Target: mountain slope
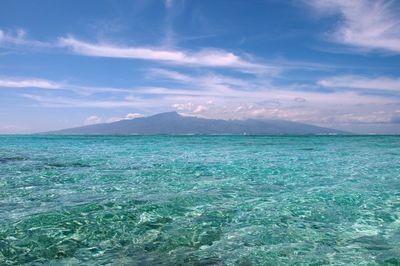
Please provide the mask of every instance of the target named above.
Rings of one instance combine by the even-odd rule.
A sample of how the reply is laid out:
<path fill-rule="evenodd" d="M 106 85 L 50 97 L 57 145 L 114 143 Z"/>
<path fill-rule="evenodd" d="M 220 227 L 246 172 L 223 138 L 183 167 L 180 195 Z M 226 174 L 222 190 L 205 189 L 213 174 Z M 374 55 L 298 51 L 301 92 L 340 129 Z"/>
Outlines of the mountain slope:
<path fill-rule="evenodd" d="M 301 134 L 338 134 L 345 133 L 337 130 L 300 123 L 281 120 L 257 120 L 253 119 L 243 120 L 222 120 L 208 119 L 193 117 L 182 116 L 175 112 L 168 112 L 146 117 L 129 120 L 123 120 L 111 123 L 98 124 L 50 132 L 46 132 L 50 134 L 141 134 L 145 135 L 160 134 Z"/>

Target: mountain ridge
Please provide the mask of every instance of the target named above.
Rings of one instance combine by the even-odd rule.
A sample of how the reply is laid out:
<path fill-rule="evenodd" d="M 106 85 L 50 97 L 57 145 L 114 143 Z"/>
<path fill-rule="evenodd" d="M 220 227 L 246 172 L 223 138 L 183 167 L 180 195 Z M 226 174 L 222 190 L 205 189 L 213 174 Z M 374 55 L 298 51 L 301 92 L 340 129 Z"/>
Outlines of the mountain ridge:
<path fill-rule="evenodd" d="M 93 134 L 116 135 L 135 134 L 146 135 L 169 134 L 207 134 L 258 135 L 291 134 L 296 135 L 319 134 L 347 134 L 346 132 L 302 123 L 283 120 L 260 120 L 256 119 L 236 120 L 209 119 L 190 116 L 183 116 L 175 112 L 165 112 L 146 117 L 142 117 L 128 120 L 127 119 L 109 123 L 104 123 L 78 127 L 70 128 L 44 133 L 49 134 Z"/>

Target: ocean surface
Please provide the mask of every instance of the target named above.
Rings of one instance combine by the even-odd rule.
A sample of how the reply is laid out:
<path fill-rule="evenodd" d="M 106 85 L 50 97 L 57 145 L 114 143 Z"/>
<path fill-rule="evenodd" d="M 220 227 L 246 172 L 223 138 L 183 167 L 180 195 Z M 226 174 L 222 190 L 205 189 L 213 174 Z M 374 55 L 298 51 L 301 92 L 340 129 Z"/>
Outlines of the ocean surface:
<path fill-rule="evenodd" d="M 400 265 L 400 136 L 103 136 L 37 136 L 0 136 L 0 265 L 245 265 Z"/>

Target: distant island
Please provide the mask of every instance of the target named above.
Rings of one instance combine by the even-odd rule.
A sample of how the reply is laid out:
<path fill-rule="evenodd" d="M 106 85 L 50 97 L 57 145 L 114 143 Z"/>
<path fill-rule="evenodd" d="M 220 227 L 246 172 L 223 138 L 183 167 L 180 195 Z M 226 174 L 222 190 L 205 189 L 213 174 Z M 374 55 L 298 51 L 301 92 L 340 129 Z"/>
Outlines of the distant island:
<path fill-rule="evenodd" d="M 66 129 L 49 132 L 45 134 L 99 134 L 112 135 L 135 134 L 147 135 L 166 134 L 214 134 L 251 135 L 263 135 L 286 134 L 300 135 L 313 134 L 344 134 L 346 133 L 338 130 L 301 123 L 282 120 L 259 120 L 255 119 L 239 120 L 208 119 L 189 116 L 183 116 L 175 112 L 167 112 L 151 116 L 138 118 L 127 120 L 122 120 L 110 123 L 105 123 Z"/>

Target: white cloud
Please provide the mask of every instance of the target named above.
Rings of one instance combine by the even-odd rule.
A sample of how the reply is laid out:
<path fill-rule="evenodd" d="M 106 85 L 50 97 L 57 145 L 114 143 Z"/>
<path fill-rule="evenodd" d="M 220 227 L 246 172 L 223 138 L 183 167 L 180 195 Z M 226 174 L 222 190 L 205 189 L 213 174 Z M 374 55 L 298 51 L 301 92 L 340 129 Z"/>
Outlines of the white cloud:
<path fill-rule="evenodd" d="M 128 113 L 125 117 L 125 119 L 133 119 L 143 117 L 143 115 L 139 113 Z"/>
<path fill-rule="evenodd" d="M 37 102 L 43 106 L 50 107 L 76 108 L 111 108 L 122 108 L 143 107 L 151 104 L 151 100 L 147 101 L 143 101 L 142 99 L 135 99 L 135 98 L 115 100 L 102 100 L 84 99 L 80 99 L 65 97 L 56 97 L 35 95 L 25 93 L 27 94 L 20 94 L 21 97 L 27 98 Z"/>
<path fill-rule="evenodd" d="M 310 0 L 306 1 L 313 6 L 318 11 L 326 15 L 335 14 L 342 16 L 337 28 L 333 34 L 332 40 L 343 44 L 370 50 L 383 50 L 398 53 L 400 52 L 400 22 L 399 9 L 394 5 L 394 1 L 382 0 Z"/>
<path fill-rule="evenodd" d="M 163 69 L 158 68 L 154 68 L 149 71 L 149 77 L 152 78 L 161 79 L 159 78 L 164 78 L 180 82 L 189 82 L 193 81 L 193 78 L 191 76 L 183 74 L 179 72 Z"/>
<path fill-rule="evenodd" d="M 233 78 L 220 75 L 191 76 L 172 71 L 159 71 L 151 73 L 160 73 L 164 77 L 168 77 L 172 79 L 176 79 L 183 84 L 180 88 L 148 87 L 137 88 L 134 92 L 163 96 L 184 96 L 196 99 L 212 98 L 222 98 L 233 102 L 248 100 L 248 102 L 283 100 L 292 102 L 296 104 L 323 103 L 336 103 L 347 104 L 383 102 L 391 100 L 381 96 L 372 96 L 360 95 L 354 92 L 340 92 L 326 93 L 315 91 L 309 91 L 314 87 L 311 85 L 297 85 L 282 87 L 273 85 L 267 80 L 257 78 L 245 79 Z M 320 81 L 321 85 L 327 86 L 335 83 L 327 79 Z"/>
<path fill-rule="evenodd" d="M 25 44 L 26 42 L 25 38 L 26 34 L 26 33 L 24 30 L 20 29 L 14 32 L 6 32 L 0 29 L 0 43 L 20 44 Z"/>
<path fill-rule="evenodd" d="M 323 79 L 317 82 L 320 86 L 332 88 L 342 88 L 363 89 L 375 90 L 400 91 L 400 79 L 384 77 L 371 78 L 367 77 L 359 76 L 348 75 L 346 76 L 337 76 Z"/>
<path fill-rule="evenodd" d="M 87 56 L 138 59 L 156 61 L 184 65 L 188 65 L 210 67 L 221 67 L 239 69 L 250 71 L 256 71 L 260 72 L 265 71 L 275 71 L 275 67 L 268 66 L 251 62 L 244 59 L 233 53 L 218 49 L 208 49 L 195 52 L 189 52 L 181 50 L 166 50 L 161 48 L 141 47 L 126 47 L 109 44 L 97 43 L 92 43 L 81 41 L 72 37 L 63 37 L 59 39 L 58 46 L 70 48 L 74 53 Z"/>
<path fill-rule="evenodd" d="M 269 62 L 268 64 L 255 62 L 250 55 L 246 54 L 246 57 L 240 56 L 235 53 L 216 48 L 209 48 L 196 51 L 191 51 L 175 48 L 167 49 L 168 45 L 159 47 L 155 47 L 145 46 L 141 47 L 117 45 L 110 43 L 104 43 L 100 42 L 96 43 L 83 41 L 71 36 L 63 37 L 59 37 L 56 42 L 50 41 L 46 42 L 32 39 L 29 39 L 25 30 L 21 29 L 13 31 L 5 31 L 0 28 L 0 46 L 6 47 L 10 46 L 15 47 L 20 47 L 34 49 L 55 49 L 66 48 L 71 49 L 73 53 L 85 56 L 136 59 L 179 65 L 203 67 L 228 68 L 239 70 L 245 73 L 277 75 L 284 69 L 320 70 L 323 69 L 339 68 L 341 66 L 328 65 L 312 62 L 290 61 L 281 59 Z M 173 42 L 172 37 L 167 36 L 167 42 Z M 167 32 L 168 36 L 172 34 Z"/>
<path fill-rule="evenodd" d="M 335 117 L 335 121 L 338 123 L 390 123 L 392 115 L 392 113 L 391 112 L 379 111 L 371 111 L 373 112 L 365 113 L 358 113 L 360 112 L 352 113 L 347 113 L 341 114 Z"/>
<path fill-rule="evenodd" d="M 144 115 L 137 113 L 129 113 L 124 117 L 110 117 L 107 119 L 106 120 L 107 123 L 110 123 L 123 120 L 128 120 L 144 117 Z"/>
<path fill-rule="evenodd" d="M 21 29 L 18 29 L 14 31 L 8 32 L 5 31 L 0 29 L 0 44 L 4 45 L 19 46 L 43 47 L 48 47 L 53 46 L 52 44 L 38 41 L 36 40 L 32 40 L 28 39 L 25 30 Z"/>
<path fill-rule="evenodd" d="M 69 48 L 76 54 L 87 56 L 98 57 L 123 58 L 146 60 L 181 65 L 208 67 L 215 67 L 236 69 L 244 72 L 255 73 L 275 73 L 279 71 L 278 67 L 270 65 L 256 63 L 231 52 L 226 51 L 222 49 L 210 48 L 192 52 L 180 49 L 167 49 L 163 47 L 147 47 L 123 46 L 107 43 L 93 43 L 82 41 L 70 36 L 66 37 L 60 37 L 57 42 L 44 42 L 28 39 L 25 30 L 19 29 L 13 32 L 7 32 L 0 29 L 0 45 L 7 46 L 21 46 L 35 48 Z M 166 4 L 170 5 L 171 1 L 167 1 Z"/>
<path fill-rule="evenodd" d="M 176 103 L 171 106 L 173 107 L 179 111 L 191 111 L 194 107 L 195 105 L 193 103 L 189 102 L 185 103 Z"/>
<path fill-rule="evenodd" d="M 43 79 L 32 79 L 26 78 L 28 79 L 20 78 L 1 78 L 0 76 L 0 87 L 9 88 L 31 88 L 52 89 L 58 89 L 62 87 L 62 84 L 57 82 L 52 81 Z"/>
<path fill-rule="evenodd" d="M 36 48 L 69 48 L 75 53 L 80 55 L 96 57 L 124 58 L 133 59 L 148 60 L 173 64 L 182 65 L 208 67 L 215 67 L 236 69 L 244 72 L 259 73 L 275 73 L 279 71 L 278 67 L 270 65 L 256 63 L 246 59 L 236 54 L 220 49 L 211 48 L 199 50 L 194 52 L 176 49 L 166 49 L 162 47 L 140 47 L 120 46 L 107 43 L 93 43 L 82 41 L 70 36 L 66 37 L 60 37 L 57 42 L 44 42 L 28 39 L 26 33 L 23 29 L 19 29 L 13 32 L 7 32 L 0 29 L 0 45 L 7 46 L 22 46 Z M 166 4 L 171 2 L 167 0 Z"/>
<path fill-rule="evenodd" d="M 322 101 L 315 104 L 308 104 L 298 105 L 294 104 L 289 101 L 281 100 L 279 106 L 268 106 L 261 102 L 245 103 L 247 102 L 229 102 L 219 101 L 198 112 L 198 109 L 204 106 L 202 102 L 192 103 L 194 102 L 174 104 L 173 107 L 184 115 L 221 119 L 247 119 L 251 118 L 260 119 L 279 119 L 309 123 L 314 124 L 321 124 L 325 123 L 329 124 L 364 123 L 393 123 L 393 116 L 395 105 L 374 103 L 368 104 L 357 104 L 356 106 L 349 104 L 341 104 L 339 98 L 344 96 L 339 94 L 334 96 L 337 100 L 336 102 Z M 356 96 L 351 99 L 356 99 Z"/>
<path fill-rule="evenodd" d="M 144 117 L 142 114 L 136 113 L 129 113 L 124 117 L 110 117 L 106 119 L 104 119 L 98 116 L 94 115 L 88 117 L 84 122 L 85 125 L 89 125 L 101 123 L 110 123 L 123 120 L 129 120 L 137 118 Z"/>
<path fill-rule="evenodd" d="M 100 117 L 93 115 L 94 116 L 89 116 L 84 122 L 85 125 L 90 125 L 95 124 L 102 123 L 102 119 Z"/>
<path fill-rule="evenodd" d="M 136 113 L 129 113 L 124 117 L 114 117 L 102 118 L 96 115 L 89 116 L 89 117 L 85 119 L 84 124 L 85 125 L 89 125 L 101 123 L 110 123 L 119 121 L 124 120 L 129 120 L 137 118 L 144 117 L 142 114 Z"/>
<path fill-rule="evenodd" d="M 259 77 L 248 79 L 235 78 L 227 76 L 214 74 L 198 75 L 191 75 L 183 74 L 179 72 L 162 69 L 152 69 L 150 72 L 150 77 L 157 79 L 161 78 L 165 78 L 185 85 L 186 89 L 169 89 L 157 87 L 145 87 L 146 92 L 152 94 L 161 94 L 168 93 L 172 94 L 209 95 L 229 97 L 234 97 L 239 93 L 247 94 L 250 92 L 269 88 L 269 89 L 273 88 L 269 79 Z"/>
<path fill-rule="evenodd" d="M 193 110 L 193 113 L 199 113 L 209 110 L 209 107 L 203 105 L 199 105 L 196 107 L 197 108 Z"/>
<path fill-rule="evenodd" d="M 29 88 L 52 89 L 59 89 L 72 91 L 81 95 L 91 95 L 97 93 L 127 93 L 131 92 L 134 88 L 124 87 L 126 88 L 114 87 L 101 87 L 81 85 L 73 84 L 66 82 L 62 82 L 56 81 L 40 78 L 35 78 L 13 77 L 5 77 L 0 76 L 0 88 Z"/>

